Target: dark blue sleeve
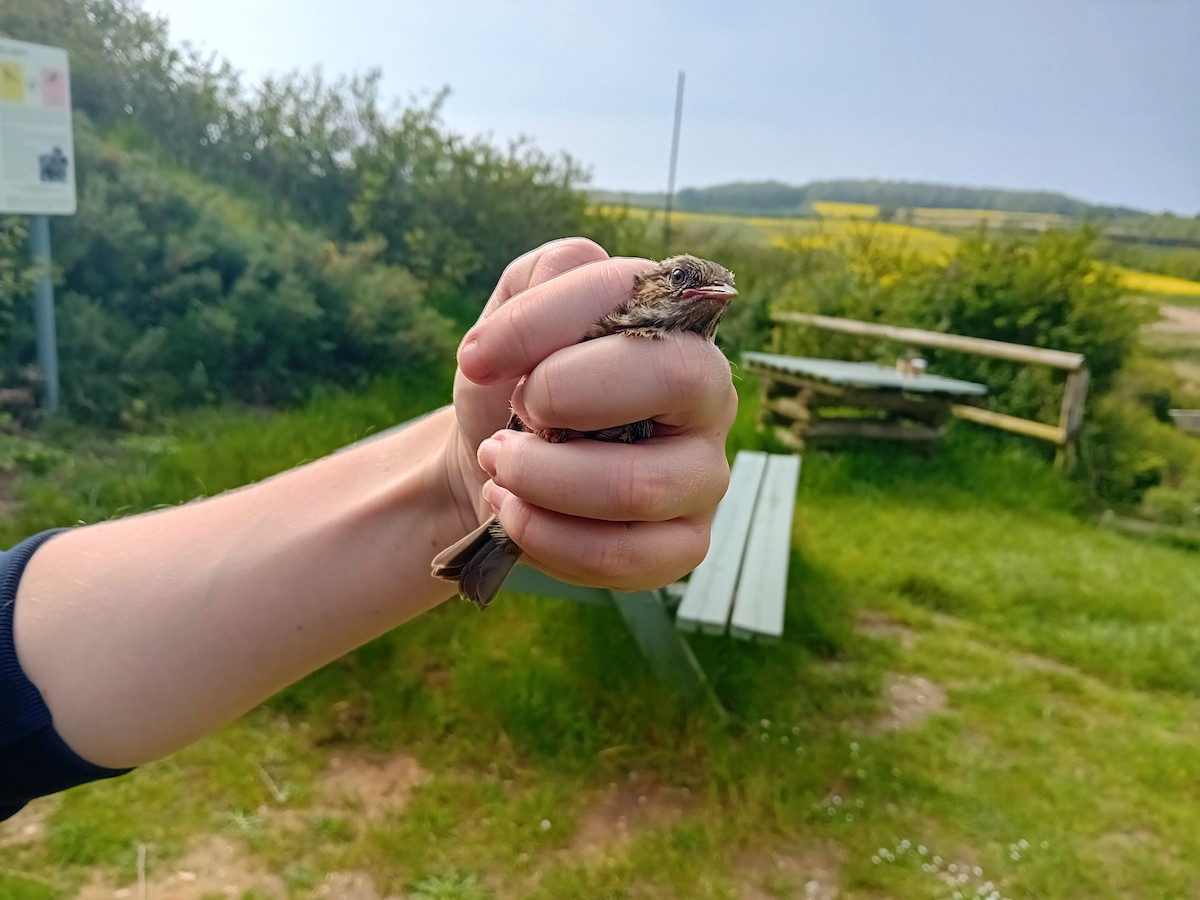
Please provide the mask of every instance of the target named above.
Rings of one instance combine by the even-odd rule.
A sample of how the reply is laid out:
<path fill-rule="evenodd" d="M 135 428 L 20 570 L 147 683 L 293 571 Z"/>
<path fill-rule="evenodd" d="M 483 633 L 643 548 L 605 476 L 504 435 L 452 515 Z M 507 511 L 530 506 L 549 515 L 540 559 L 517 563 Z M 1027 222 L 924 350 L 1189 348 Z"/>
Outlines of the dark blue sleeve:
<path fill-rule="evenodd" d="M 38 689 L 26 676 L 17 657 L 13 634 L 14 608 L 18 585 L 23 571 L 36 550 L 60 531 L 48 531 L 30 538 L 8 552 L 0 552 L 0 819 L 6 818 L 19 810 L 30 799 L 90 781 L 120 775 L 129 770 L 107 769 L 88 762 L 72 751 L 54 729 L 50 712 Z"/>

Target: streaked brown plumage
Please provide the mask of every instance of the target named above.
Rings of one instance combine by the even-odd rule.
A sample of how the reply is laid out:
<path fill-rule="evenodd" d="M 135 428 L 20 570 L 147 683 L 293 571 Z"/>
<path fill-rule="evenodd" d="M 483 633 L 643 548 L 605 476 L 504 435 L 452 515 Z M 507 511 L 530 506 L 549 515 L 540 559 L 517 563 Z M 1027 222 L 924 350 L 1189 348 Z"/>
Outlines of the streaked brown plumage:
<path fill-rule="evenodd" d="M 634 337 L 660 339 L 670 332 L 694 332 L 712 341 L 730 300 L 736 295 L 733 274 L 717 263 L 683 254 L 666 260 L 636 278 L 629 301 L 596 322 L 582 340 L 620 333 Z M 481 609 L 488 606 L 523 551 L 510 538 L 497 518 L 493 518 L 433 559 L 433 575 L 458 582 L 460 594 Z M 582 432 L 565 429 L 547 429 L 535 432 L 544 439 L 553 443 L 575 438 L 631 443 L 645 440 L 654 433 L 655 422 L 649 419 L 596 431 Z M 512 430 L 531 431 L 514 412 L 507 426 Z"/>

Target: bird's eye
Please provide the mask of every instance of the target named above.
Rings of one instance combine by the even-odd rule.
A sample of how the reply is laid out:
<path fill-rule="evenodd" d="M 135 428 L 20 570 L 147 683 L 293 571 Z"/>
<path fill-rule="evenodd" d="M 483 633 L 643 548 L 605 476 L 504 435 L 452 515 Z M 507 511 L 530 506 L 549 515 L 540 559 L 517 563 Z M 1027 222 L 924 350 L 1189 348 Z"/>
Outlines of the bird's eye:
<path fill-rule="evenodd" d="M 685 271 L 681 268 L 675 268 L 671 274 L 671 280 L 672 284 L 678 286 L 684 283 L 686 276 Z"/>

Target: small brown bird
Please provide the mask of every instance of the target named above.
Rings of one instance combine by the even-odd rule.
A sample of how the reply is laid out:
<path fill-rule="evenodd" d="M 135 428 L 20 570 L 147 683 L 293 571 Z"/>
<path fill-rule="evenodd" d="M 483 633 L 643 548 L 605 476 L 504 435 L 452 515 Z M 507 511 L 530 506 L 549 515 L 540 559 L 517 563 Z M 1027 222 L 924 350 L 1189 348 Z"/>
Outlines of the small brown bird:
<path fill-rule="evenodd" d="M 666 260 L 636 278 L 630 300 L 591 325 L 583 340 L 619 333 L 635 337 L 660 339 L 670 332 L 694 332 L 713 341 L 718 325 L 736 291 L 733 274 L 717 263 L 683 254 Z M 481 609 L 487 608 L 523 551 L 510 537 L 495 517 L 433 559 L 433 575 L 458 582 L 460 594 Z M 556 443 L 575 438 L 588 438 L 602 441 L 632 443 L 644 440 L 654 434 L 655 422 L 649 419 L 586 433 L 567 429 L 547 429 L 535 432 L 545 440 Z M 519 431 L 532 431 L 514 412 L 507 427 Z"/>

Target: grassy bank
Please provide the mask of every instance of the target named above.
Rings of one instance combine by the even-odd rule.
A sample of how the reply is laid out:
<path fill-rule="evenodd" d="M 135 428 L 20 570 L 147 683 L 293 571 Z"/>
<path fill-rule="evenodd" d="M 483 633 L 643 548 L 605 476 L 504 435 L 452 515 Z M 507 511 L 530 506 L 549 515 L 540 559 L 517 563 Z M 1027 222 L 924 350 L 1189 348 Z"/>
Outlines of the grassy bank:
<path fill-rule="evenodd" d="M 806 454 L 799 492 L 785 639 L 767 648 L 697 636 L 691 643 L 732 716 L 728 723 L 681 709 L 655 685 L 614 612 L 507 594 L 485 614 L 452 602 L 317 673 L 211 739 L 128 777 L 37 803 L 0 832 L 0 896 L 39 898 L 106 895 L 137 883 L 139 845 L 150 890 L 190 884 L 217 897 L 232 883 L 244 897 L 347 895 L 352 882 L 372 896 L 439 898 L 842 897 L 1149 897 L 1190 895 L 1200 884 L 1200 765 L 1194 752 L 1200 710 L 1200 557 L 1100 530 L 1077 515 L 1077 498 L 1033 446 L 959 423 L 950 440 L 929 458 L 878 446 Z M 20 527 L 87 518 L 208 493 L 313 456 L 403 417 L 397 391 L 383 387 L 362 398 L 327 395 L 296 414 L 200 419 L 130 448 L 97 448 L 26 485 Z M 745 400 L 730 446 L 755 445 L 753 400 Z M 233 881 L 219 882 L 212 859 Z"/>

